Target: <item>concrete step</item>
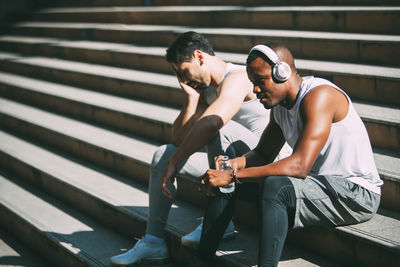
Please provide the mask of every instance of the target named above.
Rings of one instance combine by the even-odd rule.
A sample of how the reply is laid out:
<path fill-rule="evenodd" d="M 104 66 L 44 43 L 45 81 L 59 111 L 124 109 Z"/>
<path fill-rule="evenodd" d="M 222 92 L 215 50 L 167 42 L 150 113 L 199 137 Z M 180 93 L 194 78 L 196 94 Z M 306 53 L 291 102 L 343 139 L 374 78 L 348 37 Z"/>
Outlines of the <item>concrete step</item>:
<path fill-rule="evenodd" d="M 43 267 L 50 267 L 51 265 L 45 261 L 19 240 L 8 232 L 1 228 L 0 229 L 0 266 L 20 266 Z"/>
<path fill-rule="evenodd" d="M 7 53 L 0 53 L 0 70 L 4 70 L 21 74 L 28 77 L 35 77 L 72 85 L 84 87 L 103 92 L 129 98 L 135 98 L 144 99 L 156 103 L 160 103 L 168 105 L 179 106 L 183 103 L 185 95 L 180 88 L 177 80 L 175 76 L 142 71 L 120 68 L 56 59 L 41 57 L 21 57 L 20 55 Z"/>
<path fill-rule="evenodd" d="M 139 135 L 158 142 L 167 143 L 171 143 L 171 131 L 172 125 L 175 119 L 179 114 L 179 110 L 175 108 L 154 104 L 147 102 L 108 95 L 80 88 L 72 87 L 53 83 L 0 72 L 0 89 L 1 95 L 30 105 L 34 105 L 57 113 L 66 115 L 100 125 L 106 126 L 126 133 Z"/>
<path fill-rule="evenodd" d="M 343 62 L 352 62 L 392 66 L 397 66 L 400 59 L 399 45 L 400 41 L 400 36 L 394 35 L 364 34 L 338 33 L 325 32 L 264 29 L 236 28 L 206 28 L 181 26 L 116 24 L 96 23 L 22 22 L 3 30 L 9 34 L 42 37 L 47 37 L 80 40 L 100 41 L 120 43 L 126 43 L 147 46 L 167 46 L 175 40 L 178 35 L 189 30 L 194 30 L 206 36 L 217 51 L 241 53 L 248 53 L 249 49 L 257 43 L 272 42 L 279 42 L 290 48 L 296 58 L 319 60 L 327 60 Z"/>
<path fill-rule="evenodd" d="M 272 7 L 270 6 L 258 7 L 230 6 L 184 6 L 136 7 L 85 7 L 49 8 L 40 10 L 33 14 L 35 20 L 40 21 L 65 22 L 89 22 L 112 23 L 158 25 L 176 25 L 196 27 L 216 27 L 274 29 L 340 32 L 372 33 L 377 34 L 399 34 L 400 16 L 400 7 L 387 6 L 383 7 L 359 6 L 283 6 Z"/>
<path fill-rule="evenodd" d="M 31 139 L 56 148 L 82 160 L 97 165 L 143 184 L 147 184 L 149 175 L 149 168 L 154 152 L 160 144 L 130 135 L 126 136 L 115 132 L 63 117 L 5 99 L 0 99 L 0 112 L 2 120 L 2 128 L 20 135 L 27 139 Z M 382 207 L 400 212 L 400 208 L 396 204 L 400 199 L 400 154 L 383 150 L 377 150 L 374 155 L 378 170 L 385 181 L 383 188 Z M 196 182 L 179 179 L 179 185 L 182 189 L 178 193 L 181 198 L 200 206 L 204 206 L 205 200 L 204 196 L 197 191 Z M 244 220 L 249 219 L 244 216 Z"/>
<path fill-rule="evenodd" d="M 0 107 L 2 111 L 2 127 L 23 135 L 27 138 L 35 139 L 91 163 L 101 166 L 106 169 L 113 171 L 131 179 L 135 179 L 139 182 L 146 184 L 149 174 L 149 165 L 155 150 L 161 144 L 140 138 L 124 135 L 94 126 L 46 112 L 10 101 L 2 99 Z"/>
<path fill-rule="evenodd" d="M 165 57 L 166 47 L 146 47 L 124 44 L 103 42 L 83 41 L 70 41 L 61 39 L 14 36 L 0 36 L 0 50 L 10 52 L 20 53 L 24 55 L 53 57 L 90 63 L 144 70 L 145 71 L 158 72 L 171 74 L 171 66 L 166 62 Z M 296 66 L 302 75 L 312 75 L 329 79 L 342 88 L 354 99 L 358 99 L 385 104 L 400 106 L 400 68 L 383 67 L 377 66 L 323 61 L 300 59 L 296 59 Z M 228 61 L 239 64 L 244 64 L 246 60 L 247 54 L 219 52 L 216 52 L 218 56 Z"/>
<path fill-rule="evenodd" d="M 129 247 L 132 243 L 126 238 L 118 235 L 100 225 L 96 222 L 68 207 L 63 203 L 54 199 L 35 189 L 22 183 L 14 177 L 6 176 L 3 173 L 0 177 L 0 221 L 3 227 L 14 234 L 19 236 L 26 243 L 33 248 L 54 266 L 109 266 L 109 257 Z"/>
<path fill-rule="evenodd" d="M 42 5 L 53 6 L 128 6 L 160 6 L 183 5 L 191 6 L 192 5 L 231 5 L 254 6 L 261 6 L 266 4 L 265 0 L 198 0 L 193 0 L 189 1 L 181 0 L 111 0 L 71 0 L 67 1 L 59 0 L 38 0 L 37 2 Z M 399 1 L 395 0 L 383 0 L 379 1 L 375 0 L 302 0 L 288 0 L 284 1 L 280 0 L 269 0 L 267 3 L 272 6 L 301 5 L 338 5 L 342 6 L 351 5 L 369 5 L 373 6 L 390 5 L 397 6 Z"/>
<path fill-rule="evenodd" d="M 138 234 L 135 229 L 141 229 L 145 226 L 142 218 L 146 216 L 148 204 L 148 197 L 143 186 L 131 182 L 119 177 L 92 169 L 54 153 L 14 137 L 1 131 L 1 163 L 5 165 L 8 170 L 44 191 L 57 197 L 75 206 L 111 227 L 117 227 L 119 231 L 129 235 Z M 368 263 L 374 265 L 378 263 L 390 266 L 398 256 L 400 250 L 398 246 L 400 238 L 395 229 L 400 226 L 400 215 L 382 210 L 369 222 L 357 225 L 328 229 L 318 228 L 310 230 L 303 229 L 290 232 L 289 243 L 285 247 L 280 266 L 311 266 L 315 264 L 322 266 L 334 266 L 332 263 L 296 247 L 312 247 L 315 243 L 314 251 L 325 254 L 325 257 L 331 257 L 346 265 L 353 266 Z M 257 233 L 238 223 L 239 238 L 233 241 L 221 243 L 216 266 L 252 266 L 256 263 L 257 243 Z M 180 237 L 198 225 L 198 218 L 202 214 L 201 210 L 179 201 L 173 207 L 168 221 L 167 234 L 169 242 L 169 247 L 173 248 L 171 253 L 175 262 L 185 261 L 177 256 L 193 252 L 179 245 Z M 346 247 L 353 246 L 345 254 L 341 243 L 345 243 Z M 375 251 L 366 257 L 364 252 Z M 311 244 L 304 240 L 306 234 Z M 371 262 L 369 256 L 376 259 Z M 301 246 L 297 242 L 302 239 Z M 340 252 L 342 257 L 336 257 Z"/>
<path fill-rule="evenodd" d="M 55 81 L 81 87 L 85 87 L 107 93 L 112 93 L 124 97 L 137 97 L 146 99 L 148 101 L 157 102 L 163 104 L 173 104 L 177 106 L 181 105 L 185 96 L 182 90 L 178 88 L 177 81 L 174 76 L 126 69 L 64 60 L 39 57 L 33 57 L 27 58 L 16 55 L 11 60 L 6 56 L 4 61 L 0 52 L 0 69 L 27 76 Z M 400 147 L 400 109 L 396 107 L 387 106 L 365 102 L 353 101 L 361 117 L 364 121 L 369 132 L 372 144 L 377 147 L 396 150 Z M 7 56 L 14 56 L 7 54 Z"/>

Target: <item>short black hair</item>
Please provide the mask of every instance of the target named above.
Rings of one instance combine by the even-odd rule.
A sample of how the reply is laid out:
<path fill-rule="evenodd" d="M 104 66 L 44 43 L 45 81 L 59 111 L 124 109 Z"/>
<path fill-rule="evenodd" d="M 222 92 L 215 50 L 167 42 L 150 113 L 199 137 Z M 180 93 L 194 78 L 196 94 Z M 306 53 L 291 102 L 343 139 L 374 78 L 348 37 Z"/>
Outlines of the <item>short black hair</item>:
<path fill-rule="evenodd" d="M 166 60 L 171 63 L 177 63 L 188 62 L 192 60 L 192 57 L 195 50 L 200 50 L 208 54 L 213 56 L 215 55 L 212 46 L 209 42 L 205 37 L 198 33 L 193 31 L 189 31 L 182 34 L 170 45 L 166 52 Z"/>

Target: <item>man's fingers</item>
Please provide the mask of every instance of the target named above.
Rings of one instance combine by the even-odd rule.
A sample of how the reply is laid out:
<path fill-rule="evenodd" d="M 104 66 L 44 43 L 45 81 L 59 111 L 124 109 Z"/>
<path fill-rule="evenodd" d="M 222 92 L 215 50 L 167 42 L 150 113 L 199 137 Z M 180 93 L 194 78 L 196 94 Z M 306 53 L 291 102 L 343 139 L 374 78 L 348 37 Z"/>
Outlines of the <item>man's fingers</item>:
<path fill-rule="evenodd" d="M 214 157 L 214 165 L 216 170 L 219 170 L 219 162 L 218 164 L 219 160 L 219 156 L 215 156 L 217 157 Z"/>
<path fill-rule="evenodd" d="M 162 191 L 165 196 L 171 199 L 172 197 L 171 193 L 167 187 L 165 182 L 164 184 L 163 182 L 162 187 Z"/>

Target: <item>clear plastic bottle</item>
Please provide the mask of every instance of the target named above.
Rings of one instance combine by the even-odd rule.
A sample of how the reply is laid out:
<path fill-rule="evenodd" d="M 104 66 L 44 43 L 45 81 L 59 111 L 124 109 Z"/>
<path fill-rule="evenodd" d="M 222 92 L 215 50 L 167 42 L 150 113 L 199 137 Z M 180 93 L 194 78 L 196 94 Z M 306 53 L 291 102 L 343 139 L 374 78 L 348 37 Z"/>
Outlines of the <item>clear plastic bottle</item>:
<path fill-rule="evenodd" d="M 219 170 L 224 171 L 232 171 L 232 167 L 228 156 L 222 156 L 219 162 Z M 220 192 L 223 193 L 232 193 L 235 189 L 235 182 L 231 182 L 230 184 L 225 186 L 219 187 Z"/>

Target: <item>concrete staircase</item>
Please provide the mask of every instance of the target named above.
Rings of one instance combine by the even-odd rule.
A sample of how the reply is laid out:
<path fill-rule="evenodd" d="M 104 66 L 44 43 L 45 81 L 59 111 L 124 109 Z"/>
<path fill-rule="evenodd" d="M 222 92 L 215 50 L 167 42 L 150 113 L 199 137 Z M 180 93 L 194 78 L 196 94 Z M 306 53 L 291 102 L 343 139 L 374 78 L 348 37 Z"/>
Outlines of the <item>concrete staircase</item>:
<path fill-rule="evenodd" d="M 396 266 L 400 261 L 400 95 L 400 6 L 395 0 L 377 1 L 373 0 L 269 1 L 270 6 L 263 6 L 265 1 L 178 1 L 93 0 L 77 1 L 42 1 L 43 8 L 28 14 L 26 20 L 3 27 L 0 37 L 0 225 L 0 264 L 11 265 L 17 262 L 38 262 L 38 266 L 109 266 L 109 257 L 129 249 L 144 233 L 147 217 L 148 203 L 147 184 L 151 159 L 156 147 L 171 140 L 171 124 L 178 114 L 184 95 L 164 58 L 166 48 L 182 31 L 195 30 L 205 35 L 213 44 L 219 56 L 229 61 L 244 64 L 248 50 L 255 44 L 270 41 L 278 41 L 288 46 L 296 58 L 296 64 L 302 75 L 311 74 L 329 79 L 349 93 L 368 130 L 374 150 L 375 160 L 384 183 L 380 210 L 372 220 L 363 224 L 334 228 L 307 228 L 290 232 L 279 266 Z M 180 237 L 196 227 L 204 209 L 205 197 L 196 191 L 196 183 L 179 178 L 178 183 L 178 199 L 169 216 L 167 236 L 171 259 L 170 267 L 187 264 L 195 251 L 180 244 Z M 238 239 L 221 244 L 214 266 L 254 266 L 257 262 L 257 217 L 254 207 L 243 201 L 237 204 L 235 219 L 239 233 Z M 15 248 L 15 242 L 24 244 L 24 250 Z"/>

